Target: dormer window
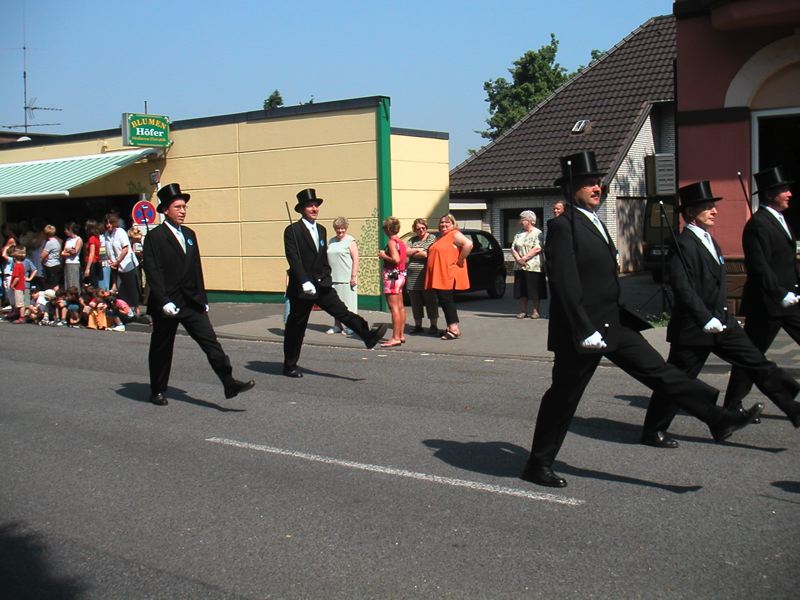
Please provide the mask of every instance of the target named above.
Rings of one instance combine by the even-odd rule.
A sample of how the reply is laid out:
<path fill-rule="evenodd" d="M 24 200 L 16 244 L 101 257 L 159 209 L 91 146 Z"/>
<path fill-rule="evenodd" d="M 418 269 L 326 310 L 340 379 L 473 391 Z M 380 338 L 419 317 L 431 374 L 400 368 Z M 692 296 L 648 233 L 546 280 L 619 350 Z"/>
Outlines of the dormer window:
<path fill-rule="evenodd" d="M 573 126 L 571 130 L 571 135 L 581 135 L 589 132 L 591 128 L 590 120 L 586 119 L 584 120 L 578 120 Z"/>

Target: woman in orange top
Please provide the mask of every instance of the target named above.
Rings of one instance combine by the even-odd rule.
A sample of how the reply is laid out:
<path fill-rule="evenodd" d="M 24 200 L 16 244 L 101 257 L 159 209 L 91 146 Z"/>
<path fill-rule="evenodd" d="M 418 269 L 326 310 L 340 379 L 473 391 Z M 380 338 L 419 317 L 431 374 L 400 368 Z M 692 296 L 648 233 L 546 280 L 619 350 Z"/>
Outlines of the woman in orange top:
<path fill-rule="evenodd" d="M 454 340 L 461 336 L 457 311 L 453 294 L 454 290 L 467 290 L 470 286 L 466 264 L 466 259 L 473 247 L 472 242 L 458 230 L 455 218 L 450 213 L 441 217 L 439 223 L 439 238 L 429 247 L 426 274 L 426 289 L 434 290 L 445 317 L 447 329 L 442 332 L 441 340 Z"/>

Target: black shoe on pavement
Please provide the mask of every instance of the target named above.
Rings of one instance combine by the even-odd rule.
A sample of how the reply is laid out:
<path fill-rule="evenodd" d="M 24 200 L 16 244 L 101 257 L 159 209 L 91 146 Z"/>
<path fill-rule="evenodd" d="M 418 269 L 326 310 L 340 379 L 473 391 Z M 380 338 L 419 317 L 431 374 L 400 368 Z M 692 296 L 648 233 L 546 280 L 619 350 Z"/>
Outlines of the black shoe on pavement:
<path fill-rule="evenodd" d="M 716 424 L 710 427 L 711 434 L 716 443 L 720 443 L 728 438 L 734 432 L 750 424 L 759 417 L 764 408 L 763 403 L 757 403 L 747 410 L 731 410 L 725 409 L 723 416 Z"/>
<path fill-rule="evenodd" d="M 642 434 L 640 441 L 641 444 L 658 448 L 671 449 L 678 448 L 679 444 L 676 440 L 668 436 L 665 431 L 657 431 L 653 432 L 646 432 Z"/>
<path fill-rule="evenodd" d="M 373 327 L 368 333 L 364 340 L 367 349 L 372 349 L 380 340 L 385 334 L 387 330 L 387 324 L 381 324 Z"/>
<path fill-rule="evenodd" d="M 723 408 L 727 408 L 731 410 L 738 411 L 742 413 L 746 412 L 744 408 L 741 404 L 739 404 L 735 406 L 726 406 Z M 760 424 L 761 422 L 760 418 L 757 417 L 753 419 L 752 424 Z"/>
<path fill-rule="evenodd" d="M 163 393 L 159 393 L 150 397 L 150 402 L 156 405 L 161 406 L 165 406 L 169 403 L 167 399 Z"/>
<path fill-rule="evenodd" d="M 303 373 L 297 367 L 293 368 L 283 367 L 283 375 L 292 378 L 303 378 Z"/>
<path fill-rule="evenodd" d="M 520 477 L 523 480 L 536 484 L 549 487 L 555 487 L 562 488 L 567 486 L 566 480 L 556 475 L 551 467 L 541 466 L 533 466 L 527 465 Z"/>
<path fill-rule="evenodd" d="M 239 394 L 251 389 L 255 386 L 254 380 L 250 380 L 246 382 L 239 381 L 234 379 L 232 385 L 225 388 L 225 399 L 231 399 Z"/>

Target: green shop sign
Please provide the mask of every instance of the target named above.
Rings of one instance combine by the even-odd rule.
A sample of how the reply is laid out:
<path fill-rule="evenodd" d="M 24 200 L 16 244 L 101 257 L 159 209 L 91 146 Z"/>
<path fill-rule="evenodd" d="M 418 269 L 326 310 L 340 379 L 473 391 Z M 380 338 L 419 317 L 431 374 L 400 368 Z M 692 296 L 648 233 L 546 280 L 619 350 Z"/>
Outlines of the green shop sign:
<path fill-rule="evenodd" d="M 123 145 L 130 146 L 150 146 L 165 147 L 169 145 L 169 128 L 170 122 L 167 116 L 143 114 L 124 113 L 122 117 L 122 129 Z"/>

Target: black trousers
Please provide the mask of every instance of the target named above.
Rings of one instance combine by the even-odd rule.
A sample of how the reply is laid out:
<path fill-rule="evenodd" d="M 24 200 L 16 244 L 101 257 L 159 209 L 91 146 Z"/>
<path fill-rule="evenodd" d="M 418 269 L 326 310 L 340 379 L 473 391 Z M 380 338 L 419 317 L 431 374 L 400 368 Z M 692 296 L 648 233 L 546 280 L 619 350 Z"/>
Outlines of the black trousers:
<path fill-rule="evenodd" d="M 721 418 L 724 410 L 715 404 L 719 391 L 700 381 L 692 379 L 674 366 L 667 364 L 656 350 L 637 332 L 623 326 L 619 333 L 619 343 L 615 351 L 604 353 L 606 357 L 631 376 L 648 387 L 661 393 L 690 413 L 711 426 Z M 552 384 L 542 398 L 536 423 L 529 462 L 531 466 L 551 466 L 562 445 L 579 402 L 601 359 L 602 354 L 581 354 L 571 349 L 556 352 L 552 373 Z"/>
<path fill-rule="evenodd" d="M 290 298 L 290 311 L 286 324 L 284 336 L 284 367 L 288 369 L 296 368 L 300 355 L 307 325 L 312 308 L 316 304 L 330 315 L 337 321 L 342 323 L 363 339 L 368 335 L 369 325 L 362 317 L 349 311 L 333 288 L 323 287 L 318 287 L 318 297 L 314 299 Z"/>
<path fill-rule="evenodd" d="M 443 290 L 435 289 L 434 291 L 445 318 L 447 325 L 451 325 L 459 322 L 459 320 L 453 290 Z"/>
<path fill-rule="evenodd" d="M 711 352 L 740 369 L 753 380 L 761 391 L 786 413 L 800 389 L 800 385 L 785 371 L 769 360 L 755 347 L 741 328 L 735 327 L 714 335 L 715 344 L 711 346 L 692 346 L 672 344 L 667 361 L 679 368 L 691 378 L 697 377 Z M 652 395 L 645 418 L 644 425 L 645 434 L 668 429 L 679 407 L 663 394 L 657 392 Z"/>
<path fill-rule="evenodd" d="M 796 308 L 790 315 L 772 318 L 768 317 L 748 317 L 745 324 L 744 331 L 759 351 L 765 353 L 774 340 L 779 330 L 783 328 L 796 343 L 800 344 L 800 308 Z M 752 387 L 753 381 L 745 369 L 734 365 L 728 384 L 724 401 L 724 406 L 730 408 L 737 408 L 741 406 L 743 400 L 749 393 Z"/>
<path fill-rule="evenodd" d="M 167 317 L 155 311 L 151 312 L 153 329 L 151 337 L 149 353 L 149 366 L 151 391 L 153 395 L 165 392 L 168 385 L 173 354 L 174 342 L 178 325 L 181 324 L 206 355 L 209 363 L 214 371 L 226 387 L 233 384 L 232 371 L 230 360 L 219 343 L 204 307 L 188 305 L 181 308 L 178 317 Z"/>

